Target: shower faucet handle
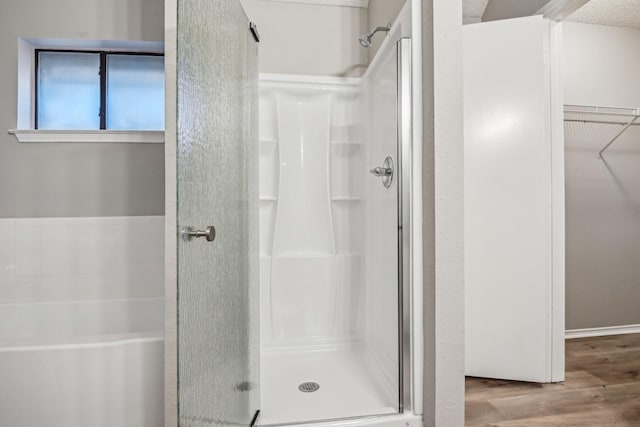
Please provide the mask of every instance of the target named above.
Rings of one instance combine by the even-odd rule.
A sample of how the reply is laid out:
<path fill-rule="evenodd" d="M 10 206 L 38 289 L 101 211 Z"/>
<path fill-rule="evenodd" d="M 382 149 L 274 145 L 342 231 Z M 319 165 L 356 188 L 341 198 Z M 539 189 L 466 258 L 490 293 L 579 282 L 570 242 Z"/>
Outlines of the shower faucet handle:
<path fill-rule="evenodd" d="M 205 237 L 206 241 L 211 242 L 215 240 L 216 235 L 216 231 L 214 226 L 209 226 L 204 230 L 196 230 L 192 227 L 185 227 L 182 231 L 182 237 L 184 241 L 190 241 L 195 238 L 200 238 Z"/>

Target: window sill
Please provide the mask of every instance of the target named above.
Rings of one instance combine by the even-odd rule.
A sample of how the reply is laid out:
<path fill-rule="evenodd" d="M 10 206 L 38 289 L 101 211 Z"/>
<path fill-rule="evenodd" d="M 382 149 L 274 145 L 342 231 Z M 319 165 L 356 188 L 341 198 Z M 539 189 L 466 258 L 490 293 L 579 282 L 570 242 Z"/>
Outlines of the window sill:
<path fill-rule="evenodd" d="M 147 143 L 160 144 L 164 143 L 165 131 L 138 131 L 82 130 L 47 130 L 19 129 L 17 130 L 9 130 L 9 134 L 14 135 L 19 142 L 24 143 L 130 143 Z"/>

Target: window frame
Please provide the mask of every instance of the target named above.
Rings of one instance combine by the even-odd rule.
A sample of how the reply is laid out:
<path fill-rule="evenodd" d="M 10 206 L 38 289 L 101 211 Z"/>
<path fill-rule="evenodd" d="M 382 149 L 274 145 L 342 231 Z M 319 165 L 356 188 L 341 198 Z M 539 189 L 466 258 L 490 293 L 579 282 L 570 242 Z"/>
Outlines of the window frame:
<path fill-rule="evenodd" d="M 131 51 L 126 50 L 108 49 L 99 50 L 93 49 L 63 49 L 41 48 L 34 48 L 34 77 L 33 122 L 34 130 L 43 130 L 38 127 L 38 113 L 39 67 L 39 54 L 42 52 L 67 53 L 78 53 L 99 54 L 100 58 L 100 65 L 99 69 L 100 81 L 100 105 L 99 109 L 100 125 L 99 129 L 92 129 L 88 131 L 109 131 L 106 126 L 107 120 L 107 64 L 108 56 L 112 55 L 135 56 L 142 56 L 165 57 L 164 52 Z"/>

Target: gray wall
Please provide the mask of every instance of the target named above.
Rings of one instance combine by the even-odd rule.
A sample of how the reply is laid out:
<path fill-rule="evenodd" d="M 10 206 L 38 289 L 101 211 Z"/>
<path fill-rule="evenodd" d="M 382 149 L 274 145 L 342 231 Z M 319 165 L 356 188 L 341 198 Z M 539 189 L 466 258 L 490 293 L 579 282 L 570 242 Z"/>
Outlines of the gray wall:
<path fill-rule="evenodd" d="M 18 37 L 37 38 L 66 38 L 108 40 L 133 40 L 162 41 L 164 37 L 164 0 L 63 0 L 57 1 L 31 0 L 3 0 L 0 6 L 0 53 L 3 59 L 0 63 L 0 167 L 0 217 L 118 216 L 123 215 L 160 215 L 164 213 L 164 147 L 160 144 L 118 144 L 90 143 L 21 144 L 5 130 L 17 128 L 17 53 Z"/>
<path fill-rule="evenodd" d="M 388 23 L 393 24 L 402 8 L 406 2 L 406 0 L 369 0 L 369 6 L 367 15 L 368 31 L 377 26 L 384 26 Z M 384 35 L 378 33 L 373 37 L 371 46 L 368 50 L 368 56 L 370 62 L 373 59 L 384 39 Z"/>
<path fill-rule="evenodd" d="M 566 123 L 566 328 L 573 329 L 640 324 L 640 127 L 630 131 L 605 153 L 606 163 L 596 158 L 597 152 L 620 130 L 620 126 Z M 564 23 L 565 104 L 640 107 L 640 30 L 571 23 Z"/>
<path fill-rule="evenodd" d="M 524 1 L 502 0 L 491 0 L 488 2 L 482 17 L 482 22 L 497 20 L 529 16 L 533 15 L 550 1 L 548 0 L 530 0 Z"/>
<path fill-rule="evenodd" d="M 414 146 L 422 150 L 422 224 L 424 304 L 424 427 L 459 427 L 464 425 L 464 217 L 464 191 L 463 66 L 462 0 L 422 0 L 422 80 L 422 117 L 418 119 L 422 125 L 422 141 L 414 140 Z M 414 32 L 414 43 L 417 38 Z"/>
<path fill-rule="evenodd" d="M 319 5 L 258 0 L 240 0 L 249 18 L 257 24 L 261 36 L 260 51 L 260 71 L 266 73 L 341 76 L 360 76 L 368 64 L 367 49 L 361 47 L 357 39 L 367 26 L 367 10 L 363 8 Z"/>
<path fill-rule="evenodd" d="M 274 1 L 256 0 L 241 0 L 249 19 L 257 23 L 261 35 L 260 58 L 260 71 L 266 73 L 341 76 L 360 76 L 374 56 L 384 38 L 384 34 L 377 34 L 372 41 L 372 46 L 368 49 L 361 47 L 358 41 L 359 35 L 370 30 L 373 26 L 382 26 L 395 21 L 406 0 L 370 0 L 368 9 L 363 8 L 291 3 Z"/>

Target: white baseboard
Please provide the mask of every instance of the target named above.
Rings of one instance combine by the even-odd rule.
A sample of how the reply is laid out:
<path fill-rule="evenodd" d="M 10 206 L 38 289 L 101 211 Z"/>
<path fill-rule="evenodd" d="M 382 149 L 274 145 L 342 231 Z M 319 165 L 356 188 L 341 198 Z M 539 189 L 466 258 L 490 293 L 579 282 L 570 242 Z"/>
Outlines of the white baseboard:
<path fill-rule="evenodd" d="M 565 339 L 571 339 L 614 335 L 631 334 L 640 333 L 640 323 L 635 325 L 627 325 L 607 327 L 592 328 L 568 330 L 565 333 Z"/>

